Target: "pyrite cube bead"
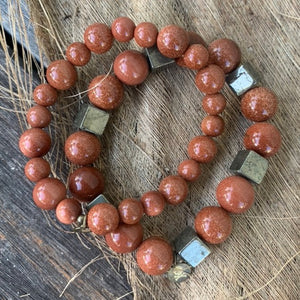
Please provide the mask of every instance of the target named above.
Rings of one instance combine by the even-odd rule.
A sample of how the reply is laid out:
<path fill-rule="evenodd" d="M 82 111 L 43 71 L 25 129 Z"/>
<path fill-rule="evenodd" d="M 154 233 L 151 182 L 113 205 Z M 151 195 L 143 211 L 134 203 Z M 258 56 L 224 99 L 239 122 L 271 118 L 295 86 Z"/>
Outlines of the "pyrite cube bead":
<path fill-rule="evenodd" d="M 109 115 L 107 112 L 97 108 L 88 104 L 83 104 L 80 111 L 79 112 L 76 117 L 75 122 L 75 128 L 90 132 L 97 135 L 102 135 L 109 119 Z"/>
<path fill-rule="evenodd" d="M 97 204 L 103 203 L 107 203 L 110 204 L 110 203 L 107 199 L 103 194 L 101 194 L 99 195 L 86 206 L 86 208 L 88 211 L 94 206 Z"/>
<path fill-rule="evenodd" d="M 268 165 L 268 160 L 263 157 L 255 152 L 256 151 L 248 150 L 240 150 L 234 159 L 230 167 L 230 171 L 231 170 L 235 173 L 240 175 L 258 184 L 260 184 L 262 181 L 267 171 Z"/>
<path fill-rule="evenodd" d="M 257 85 L 260 79 L 256 72 L 253 68 L 249 63 L 243 63 L 245 64 L 239 66 L 235 70 L 230 73 L 227 74 L 226 78 L 226 82 L 237 96 L 241 96 L 249 90 Z"/>
<path fill-rule="evenodd" d="M 180 262 L 176 262 L 167 273 L 167 278 L 171 281 L 178 283 L 180 283 L 187 280 L 190 276 L 192 272 L 192 267 L 186 263 Z"/>
<path fill-rule="evenodd" d="M 204 244 L 192 227 L 188 226 L 184 229 L 184 230 L 176 239 L 174 243 L 175 249 L 178 254 L 190 265 L 193 267 L 195 267 L 208 256 L 211 252 L 208 247 Z"/>
<path fill-rule="evenodd" d="M 151 71 L 155 71 L 163 68 L 173 64 L 175 63 L 175 60 L 164 56 L 161 54 L 156 46 L 154 46 L 150 48 L 146 48 L 145 51 L 147 59 L 148 60 Z"/>

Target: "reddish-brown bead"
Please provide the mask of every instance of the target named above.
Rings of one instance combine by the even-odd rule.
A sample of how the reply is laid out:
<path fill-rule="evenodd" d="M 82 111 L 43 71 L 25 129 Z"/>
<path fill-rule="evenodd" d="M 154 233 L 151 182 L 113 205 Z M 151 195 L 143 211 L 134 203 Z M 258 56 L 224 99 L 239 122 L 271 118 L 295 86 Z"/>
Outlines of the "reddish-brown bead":
<path fill-rule="evenodd" d="M 97 169 L 93 167 L 83 167 L 79 168 L 72 173 L 69 178 L 69 189 L 73 196 L 77 199 L 84 202 L 88 202 L 92 200 L 104 191 L 104 178 L 101 172 Z"/>
<path fill-rule="evenodd" d="M 173 252 L 172 248 L 170 244 L 164 240 L 158 237 L 152 237 L 145 240 L 138 249 L 136 255 L 137 263 L 141 270 L 146 273 L 150 275 L 161 275 L 169 270 L 173 262 Z"/>
<path fill-rule="evenodd" d="M 265 157 L 269 157 L 275 155 L 279 149 L 281 145 L 281 137 L 280 133 L 276 127 L 271 124 L 267 123 L 256 123 L 248 128 L 245 134 L 244 139 L 244 144 L 246 149 L 252 150 Z"/>
<path fill-rule="evenodd" d="M 106 203 L 99 203 L 101 204 L 97 204 L 90 209 L 88 213 L 87 222 L 89 229 L 94 233 L 98 235 L 104 235 L 117 229 L 119 224 L 119 215 L 117 210 L 113 205 Z"/>
<path fill-rule="evenodd" d="M 195 78 L 195 81 L 196 85 L 200 91 L 206 94 L 213 94 L 217 93 L 221 90 L 224 85 L 225 81 L 225 75 L 223 71 L 219 66 L 211 64 L 207 67 L 203 69 L 200 70 L 197 74 Z"/>
<path fill-rule="evenodd" d="M 50 149 L 51 145 L 51 141 L 50 137 L 48 133 L 39 128 L 32 128 L 27 130 L 21 135 L 21 136 L 19 140 L 19 147 L 21 151 L 26 157 L 31 158 L 44 156 Z"/>
<path fill-rule="evenodd" d="M 195 219 L 195 229 L 199 236 L 207 242 L 213 244 L 218 244 L 223 242 L 227 239 L 230 234 L 232 230 L 232 223 L 231 219 L 229 215 L 223 208 L 215 206 L 208 206 L 200 210 Z"/>
<path fill-rule="evenodd" d="M 113 21 L 111 28 L 112 33 L 115 39 L 120 42 L 128 42 L 132 39 L 134 35 L 135 25 L 133 21 L 129 18 L 127 17 L 119 17 Z"/>
<path fill-rule="evenodd" d="M 118 207 L 118 209 L 121 221 L 126 224 L 134 224 L 138 223 L 141 219 L 144 213 L 144 209 L 142 203 L 139 201 L 135 199 L 131 198 L 127 198 L 127 199 L 122 200 Z"/>
<path fill-rule="evenodd" d="M 66 196 L 66 188 L 64 184 L 59 180 L 54 178 L 45 178 L 38 181 L 33 190 L 33 199 L 36 205 L 40 208 L 44 210 L 50 210 L 55 209 L 59 202 L 65 198 Z"/>
<path fill-rule="evenodd" d="M 186 180 L 192 182 L 196 181 L 199 177 L 201 173 L 201 169 L 199 163 L 194 160 L 190 159 L 189 159 L 182 161 L 179 165 L 177 170 L 179 175 Z"/>
<path fill-rule="evenodd" d="M 165 200 L 163 196 L 160 192 L 156 191 L 151 191 L 144 193 L 141 198 L 141 202 L 143 205 L 145 214 L 149 216 L 156 216 L 162 213 L 165 207 Z"/>
<path fill-rule="evenodd" d="M 82 66 L 86 65 L 89 61 L 91 57 L 91 51 L 87 48 L 85 44 L 80 42 L 74 42 L 67 47 L 66 54 L 67 60 L 71 63 L 76 66 Z"/>
<path fill-rule="evenodd" d="M 79 202 L 76 199 L 72 198 L 67 198 L 59 202 L 56 208 L 56 216 L 59 222 L 63 223 L 64 224 L 71 224 L 76 221 L 81 212 L 81 206 Z"/>
<path fill-rule="evenodd" d="M 161 181 L 159 188 L 159 192 L 165 197 L 166 201 L 170 204 L 175 205 L 179 204 L 183 202 L 187 196 L 188 192 L 188 187 L 186 182 L 182 177 L 178 176 L 168 176 Z"/>
<path fill-rule="evenodd" d="M 278 103 L 276 95 L 272 92 L 266 88 L 262 87 L 258 87 L 253 89 L 252 89 L 245 94 L 242 98 L 241 103 L 241 110 L 244 116 L 248 119 L 257 122 L 265 121 L 269 119 L 276 113 L 277 109 L 277 103 Z"/>
<path fill-rule="evenodd" d="M 51 116 L 52 118 L 51 112 L 45 107 L 40 105 L 36 105 L 28 110 L 26 117 L 28 123 L 31 127 L 38 128 L 43 128 L 49 125 L 51 121 Z"/>
<path fill-rule="evenodd" d="M 222 94 L 218 93 L 217 94 L 207 95 L 203 97 L 202 104 L 204 111 L 210 115 L 217 115 L 223 112 L 226 106 L 226 100 L 224 96 Z"/>
<path fill-rule="evenodd" d="M 50 167 L 49 163 L 45 160 L 41 158 L 37 157 L 38 158 L 33 158 L 29 160 L 26 164 L 24 169 L 26 177 L 31 181 L 36 182 L 40 180 L 49 176 L 51 169 L 50 171 Z"/>
<path fill-rule="evenodd" d="M 147 48 L 155 45 L 158 33 L 158 30 L 156 26 L 152 23 L 146 22 L 144 22 L 137 25 L 134 31 L 134 37 L 137 44 L 141 47 Z"/>
<path fill-rule="evenodd" d="M 142 243 L 143 239 L 143 228 L 140 223 L 135 224 L 131 225 L 125 224 L 120 224 L 117 229 L 105 235 L 105 239 L 107 243 L 107 244 L 111 249 L 117 253 L 128 253 L 133 251 Z"/>
<path fill-rule="evenodd" d="M 207 49 L 201 44 L 192 44 L 194 45 L 190 45 L 183 55 L 183 59 L 185 66 L 189 68 L 194 70 L 198 70 L 204 68 L 208 63 L 209 55 Z"/>
<path fill-rule="evenodd" d="M 198 161 L 196 162 L 204 163 L 208 163 L 212 161 L 215 156 L 217 152 L 217 148 L 215 143 L 213 139 L 209 137 L 205 136 L 195 136 L 190 142 L 188 146 L 188 156 L 192 159 Z"/>
<path fill-rule="evenodd" d="M 220 135 L 223 133 L 225 125 L 225 123 L 222 117 L 218 116 L 213 116 L 209 115 L 204 118 L 201 123 L 201 129 L 204 134 L 208 136 L 212 136 L 215 137 Z"/>
<path fill-rule="evenodd" d="M 79 131 L 70 135 L 67 139 L 65 143 L 65 153 L 67 157 L 72 163 L 80 165 L 86 165 L 91 164 L 96 161 L 99 156 L 101 150 L 101 146 L 98 138 L 94 135 L 90 133 L 83 131 Z"/>
<path fill-rule="evenodd" d="M 58 96 L 57 94 L 57 90 L 50 85 L 48 84 L 40 84 L 34 89 L 33 96 L 35 102 L 40 105 L 45 106 L 50 106 L 54 104 L 57 100 Z"/>
<path fill-rule="evenodd" d="M 95 23 L 87 27 L 84 33 L 84 40 L 85 44 L 89 50 L 95 53 L 100 54 L 106 52 L 111 49 L 113 42 L 113 36 L 110 28 L 106 25 L 102 23 Z"/>
<path fill-rule="evenodd" d="M 138 51 L 132 50 L 128 50 L 119 54 L 116 58 L 113 66 L 115 75 L 124 83 L 128 85 L 137 85 L 143 82 L 147 77 L 149 73 L 149 66 L 147 61 L 144 55 Z"/>
<path fill-rule="evenodd" d="M 123 84 L 115 77 L 110 75 L 99 75 L 92 80 L 88 88 L 88 96 L 90 101 L 96 106 L 101 109 L 108 110 L 115 109 L 121 104 L 124 92 Z"/>
<path fill-rule="evenodd" d="M 165 56 L 171 58 L 177 58 L 184 54 L 184 53 L 189 45 L 189 37 L 186 31 L 180 27 L 175 25 L 169 25 L 163 28 L 162 28 L 158 34 L 157 41 L 157 46 L 160 52 Z"/>

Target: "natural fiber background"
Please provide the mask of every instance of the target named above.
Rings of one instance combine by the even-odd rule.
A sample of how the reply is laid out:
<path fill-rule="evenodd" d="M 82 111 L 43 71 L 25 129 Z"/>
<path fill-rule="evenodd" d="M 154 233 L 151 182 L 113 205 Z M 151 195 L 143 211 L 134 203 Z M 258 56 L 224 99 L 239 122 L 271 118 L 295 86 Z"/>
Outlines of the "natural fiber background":
<path fill-rule="evenodd" d="M 231 38 L 239 44 L 242 52 L 242 60 L 250 62 L 262 76 L 262 84 L 277 93 L 279 101 L 279 111 L 270 122 L 280 129 L 283 139 L 282 148 L 278 154 L 270 159 L 270 167 L 262 184 L 255 186 L 256 202 L 246 214 L 232 216 L 234 225 L 232 235 L 224 244 L 210 247 L 213 254 L 197 267 L 190 280 L 179 285 L 174 284 L 161 277 L 148 277 L 138 269 L 133 255 L 120 256 L 136 299 L 300 299 L 299 282 L 299 165 L 300 133 L 299 124 L 299 2 L 287 0 L 274 1 L 246 0 L 223 1 L 211 0 L 186 1 L 182 0 L 158 1 L 127 0 L 123 1 L 78 0 L 72 1 L 28 1 L 39 45 L 43 54 L 51 60 L 63 58 L 67 45 L 74 41 L 82 41 L 85 28 L 96 21 L 110 24 L 117 16 L 129 16 L 137 24 L 143 21 L 151 21 L 160 28 L 172 23 L 197 32 L 208 42 L 221 37 Z M 186 147 L 191 138 L 200 134 L 199 123 L 205 115 L 201 107 L 202 95 L 194 85 L 194 72 L 175 66 L 149 76 L 145 83 L 137 87 L 127 87 L 122 106 L 113 113 L 105 133 L 101 138 L 103 149 L 98 165 L 106 177 L 106 194 L 116 206 L 123 198 L 138 197 L 146 191 L 156 189 L 163 176 L 176 173 L 178 163 L 187 157 Z M 251 122 L 245 120 L 239 110 L 239 100 L 226 86 L 223 91 L 229 102 L 223 116 L 226 123 L 226 132 L 216 139 L 218 146 L 218 155 L 212 164 L 202 166 L 202 175 L 199 181 L 190 185 L 189 197 L 182 205 L 175 207 L 168 206 L 161 216 L 154 218 L 144 218 L 145 237 L 157 235 L 173 240 L 187 224 L 192 225 L 195 214 L 204 206 L 217 204 L 214 193 L 218 182 L 230 173 L 228 168 L 236 153 L 241 149 L 244 132 Z M 93 55 L 92 62 L 78 70 L 79 82 L 73 90 L 61 94 L 60 100 L 55 106 L 54 121 L 50 131 L 54 145 L 49 156 L 55 176 L 67 181 L 67 175 L 71 170 L 62 152 L 64 141 L 72 129 L 73 118 L 80 106 L 83 96 L 69 97 L 85 90 L 93 77 L 109 72 L 114 58 L 122 49 L 137 48 L 134 42 L 125 45 L 115 42 L 113 48 L 104 55 Z M 25 62 L 24 66 L 30 76 L 21 77 L 15 69 L 7 67 L 7 71 L 18 87 L 17 92 L 10 95 L 20 123 L 20 134 L 26 127 L 25 111 L 33 104 L 32 93 L 35 86 L 32 82 L 30 65 Z M 85 294 L 81 299 L 98 299 L 98 296 Z M 89 280 L 97 282 L 101 290 L 101 282 L 96 275 Z M 22 20 L 20 16 L 14 20 L 22 28 Z M 100 237 L 96 242 L 107 252 Z M 66 235 L 66 239 L 77 239 L 74 235 Z M 36 210 L 38 217 L 43 219 L 43 214 Z M 10 87 L 2 87 L 2 91 L 8 92 Z M 69 272 L 67 277 L 72 278 L 75 272 Z M 71 264 L 71 259 L 66 258 L 66 265 Z M 95 241 L 90 234 L 89 239 Z"/>

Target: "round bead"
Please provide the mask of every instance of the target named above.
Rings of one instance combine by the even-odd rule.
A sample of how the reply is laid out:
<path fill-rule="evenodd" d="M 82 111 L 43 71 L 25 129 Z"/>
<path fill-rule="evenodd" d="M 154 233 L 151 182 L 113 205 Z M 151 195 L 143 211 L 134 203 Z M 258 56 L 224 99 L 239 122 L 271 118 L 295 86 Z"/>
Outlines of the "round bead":
<path fill-rule="evenodd" d="M 222 180 L 217 187 L 216 192 L 216 196 L 217 200 L 222 207 L 226 210 L 233 213 L 242 213 L 248 210 L 252 205 L 254 201 L 254 190 L 251 184 L 245 179 L 239 176 L 231 176 Z"/>
<path fill-rule="evenodd" d="M 187 196 L 188 192 L 188 188 L 187 184 L 183 178 L 179 176 L 168 176 L 161 181 L 159 188 L 159 192 L 165 197 L 166 201 L 170 204 L 175 205 L 179 204 L 183 202 Z"/>
<path fill-rule="evenodd" d="M 90 50 L 95 53 L 100 54 L 106 52 L 111 49 L 113 42 L 113 37 L 112 33 L 110 29 L 107 25 L 100 23 L 95 23 L 87 27 L 84 33 L 84 38 L 85 44 L 89 50 Z"/>
<path fill-rule="evenodd" d="M 33 128 L 26 130 L 21 136 L 19 140 L 19 147 L 21 151 L 26 157 L 31 158 L 43 156 L 50 150 L 51 144 L 51 140 L 49 134 L 39 128 Z"/>
<path fill-rule="evenodd" d="M 45 160 L 41 158 L 37 157 L 38 158 L 33 158 L 28 161 L 25 166 L 25 174 L 27 178 L 31 181 L 36 182 L 40 180 L 49 176 L 51 169 L 50 171 L 50 167 L 49 163 Z"/>
<path fill-rule="evenodd" d="M 80 165 L 86 165 L 91 164 L 96 161 L 99 156 L 101 148 L 100 142 L 96 136 L 90 133 L 82 131 L 78 131 L 70 135 L 67 139 L 65 143 L 65 153 L 67 157 L 72 163 Z"/>
<path fill-rule="evenodd" d="M 196 181 L 199 177 L 201 173 L 201 169 L 199 163 L 198 164 L 195 160 L 189 159 L 182 161 L 179 165 L 177 170 L 179 175 L 186 180 L 192 182 Z"/>
<path fill-rule="evenodd" d="M 186 66 L 187 67 L 194 70 L 198 70 L 204 68 L 208 63 L 209 55 L 207 50 L 203 45 L 199 44 L 194 44 L 189 46 L 189 47 L 186 51 L 183 56 L 183 60 Z"/>
<path fill-rule="evenodd" d="M 241 101 L 241 110 L 244 116 L 248 119 L 257 122 L 265 121 L 269 119 L 276 113 L 277 109 L 277 98 L 275 94 L 266 88 L 262 87 L 259 87 L 249 90 L 243 97 Z"/>
<path fill-rule="evenodd" d="M 204 46 L 206 45 L 206 44 L 202 37 L 198 34 L 194 32 L 190 31 L 188 32 L 187 32 L 189 39 L 189 43 L 190 45 L 195 44 L 200 44 Z"/>
<path fill-rule="evenodd" d="M 127 17 L 119 17 L 113 21 L 111 28 L 112 33 L 115 39 L 120 42 L 128 42 L 132 39 L 134 35 L 135 25 L 133 21 L 129 18 Z"/>
<path fill-rule="evenodd" d="M 155 45 L 158 33 L 157 27 L 152 23 L 148 22 L 144 22 L 137 25 L 134 31 L 134 37 L 136 42 L 140 47 L 147 48 L 151 47 Z"/>
<path fill-rule="evenodd" d="M 224 242 L 230 234 L 232 229 L 232 223 L 231 219 L 229 215 L 223 208 L 215 206 L 208 206 L 200 210 L 195 219 L 195 229 L 199 236 L 207 242 L 213 244 L 218 244 Z"/>
<path fill-rule="evenodd" d="M 217 152 L 217 148 L 215 143 L 213 139 L 209 137 L 205 136 L 195 136 L 190 142 L 188 146 L 188 156 L 192 159 L 198 161 L 196 162 L 204 163 L 208 163 L 212 161 L 215 156 Z"/>
<path fill-rule="evenodd" d="M 169 270 L 173 262 L 173 252 L 172 248 L 170 244 L 164 240 L 158 237 L 152 237 L 145 240 L 138 249 L 136 255 L 137 263 L 141 270 L 146 273 L 150 275 L 161 275 Z"/>
<path fill-rule="evenodd" d="M 76 83 L 77 77 L 77 73 L 75 68 L 69 61 L 63 60 L 58 60 L 51 63 L 50 64 L 47 69 L 46 76 L 48 83 L 53 87 L 59 90 L 66 90 L 70 88 Z"/>
<path fill-rule="evenodd" d="M 33 96 L 35 102 L 40 105 L 45 106 L 50 106 L 54 104 L 57 100 L 58 95 L 57 94 L 57 90 L 50 85 L 48 84 L 40 84 L 34 89 Z"/>
<path fill-rule="evenodd" d="M 239 65 L 241 58 L 241 52 L 239 48 L 235 42 L 229 39 L 219 39 L 212 42 L 208 47 L 209 54 L 210 58 L 210 62 L 217 65 L 222 68 L 225 73 L 228 73 L 232 71 Z"/>
<path fill-rule="evenodd" d="M 205 68 L 200 70 L 197 74 L 195 78 L 195 81 L 196 85 L 200 91 L 206 94 L 214 94 L 220 91 L 224 85 L 225 81 L 225 75 L 222 69 L 216 65 L 209 65 L 209 66 Z"/>
<path fill-rule="evenodd" d="M 165 200 L 162 194 L 157 191 L 151 191 L 144 193 L 141 198 L 141 202 L 143 205 L 145 214 L 149 216 L 156 216 L 162 213 L 164 209 L 165 205 Z"/>
<path fill-rule="evenodd" d="M 31 127 L 38 128 L 43 128 L 49 125 L 51 121 L 51 117 L 52 117 L 51 113 L 46 107 L 39 105 L 37 105 L 29 109 L 26 115 L 27 121 Z"/>
<path fill-rule="evenodd" d="M 184 54 L 184 53 L 189 45 L 189 37 L 186 31 L 180 27 L 179 27 L 175 25 L 169 25 L 163 28 L 162 28 L 158 34 L 157 41 L 157 46 L 162 55 L 163 55 L 170 58 L 177 58 Z"/>
<path fill-rule="evenodd" d="M 44 210 L 50 210 L 55 209 L 59 202 L 65 198 L 66 196 L 66 188 L 64 184 L 59 180 L 54 178 L 45 178 L 38 181 L 33 190 L 33 199 L 36 205 L 40 208 Z"/>
<path fill-rule="evenodd" d="M 124 91 L 122 83 L 115 77 L 110 75 L 99 75 L 92 80 L 88 88 L 88 96 L 90 101 L 96 106 L 101 109 L 108 110 L 114 109 L 118 107 L 121 103 L 123 97 Z"/>
<path fill-rule="evenodd" d="M 64 224 L 71 224 L 76 221 L 81 212 L 81 206 L 79 202 L 75 199 L 71 198 L 67 198 L 59 202 L 59 203 L 56 208 L 56 216 L 58 220 L 59 221 Z"/>
<path fill-rule="evenodd" d="M 280 133 L 276 127 L 268 123 L 256 123 L 248 128 L 245 134 L 244 139 L 244 144 L 246 149 L 252 150 L 265 157 L 270 157 L 277 153 L 281 145 L 281 137 Z"/>
<path fill-rule="evenodd" d="M 218 93 L 217 94 L 209 95 L 204 96 L 202 102 L 202 106 L 205 112 L 209 114 L 210 115 L 217 115 L 223 112 L 226 106 L 226 100 L 224 96 L 222 94 Z"/>
<path fill-rule="evenodd" d="M 141 219 L 144 213 L 144 211 L 143 206 L 141 202 L 135 199 L 131 198 L 126 198 L 128 199 L 125 199 L 119 204 L 118 209 L 121 221 L 126 224 L 134 224 L 138 223 Z"/>
<path fill-rule="evenodd" d="M 143 228 L 140 223 L 135 224 L 131 225 L 125 224 L 120 224 L 118 228 L 112 232 L 109 233 L 105 235 L 105 239 L 108 245 L 111 249 L 117 253 L 129 253 L 135 250 L 142 243 L 143 239 Z"/>
<path fill-rule="evenodd" d="M 208 136 L 212 136 L 215 137 L 220 135 L 223 133 L 225 125 L 224 120 L 219 116 L 207 116 L 202 120 L 201 124 L 201 128 L 203 133 Z"/>
<path fill-rule="evenodd" d="M 88 202 L 92 200 L 97 196 L 103 192 L 104 188 L 104 178 L 102 174 L 99 170 L 93 167 L 83 167 L 79 168 L 72 173 L 69 178 L 69 189 L 73 196 L 77 199 L 81 201 Z"/>
<path fill-rule="evenodd" d="M 74 42 L 67 47 L 66 54 L 67 60 L 71 63 L 76 66 L 82 66 L 86 65 L 89 61 L 91 57 L 91 51 L 87 48 L 85 44 L 80 42 Z"/>
<path fill-rule="evenodd" d="M 119 224 L 119 215 L 117 210 L 113 205 L 106 203 L 99 203 L 101 204 L 97 204 L 90 209 L 88 213 L 87 222 L 89 229 L 94 233 L 98 235 L 104 235 L 117 229 Z"/>
<path fill-rule="evenodd" d="M 128 85 L 137 85 L 143 82 L 147 77 L 149 73 L 149 68 L 148 63 L 144 55 L 138 51 L 132 50 L 128 50 L 119 54 L 116 58 L 113 66 L 115 75 L 124 83 Z"/>

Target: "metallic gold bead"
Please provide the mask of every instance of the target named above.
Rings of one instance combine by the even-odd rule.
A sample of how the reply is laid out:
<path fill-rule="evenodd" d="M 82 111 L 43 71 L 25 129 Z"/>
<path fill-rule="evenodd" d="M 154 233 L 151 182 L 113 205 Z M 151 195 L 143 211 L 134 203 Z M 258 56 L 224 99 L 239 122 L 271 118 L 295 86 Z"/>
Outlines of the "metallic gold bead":
<path fill-rule="evenodd" d="M 154 46 L 150 48 L 145 48 L 146 55 L 152 72 L 168 66 L 176 62 L 175 61 L 175 60 L 164 56 L 160 53 L 156 46 Z"/>
<path fill-rule="evenodd" d="M 192 267 L 189 265 L 185 263 L 178 263 L 174 265 L 171 268 L 167 273 L 167 278 L 171 281 L 178 283 L 180 283 L 188 279 L 190 276 L 192 272 Z"/>

